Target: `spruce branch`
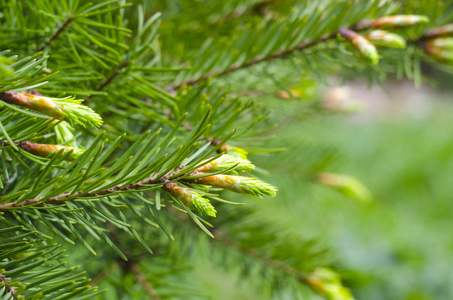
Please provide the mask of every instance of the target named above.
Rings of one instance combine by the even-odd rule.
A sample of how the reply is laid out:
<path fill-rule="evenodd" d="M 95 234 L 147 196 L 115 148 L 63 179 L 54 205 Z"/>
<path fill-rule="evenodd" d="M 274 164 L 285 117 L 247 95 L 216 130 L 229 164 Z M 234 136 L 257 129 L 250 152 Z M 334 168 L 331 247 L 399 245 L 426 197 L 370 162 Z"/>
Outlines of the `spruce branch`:
<path fill-rule="evenodd" d="M 311 41 L 304 41 L 297 45 L 291 48 L 278 50 L 275 52 L 268 55 L 259 55 L 249 60 L 239 64 L 234 64 L 223 70 L 213 70 L 199 77 L 185 80 L 181 82 L 167 87 L 170 89 L 177 89 L 183 86 L 190 86 L 206 80 L 213 77 L 220 77 L 241 69 L 245 69 L 260 63 L 287 57 L 296 52 L 306 50 L 327 41 L 335 39 L 338 34 L 349 32 L 362 32 L 370 29 L 383 28 L 397 28 L 408 27 L 429 22 L 428 18 L 424 16 L 408 15 L 398 15 L 396 16 L 390 16 L 379 18 L 375 20 L 363 20 L 358 22 L 349 28 L 344 27 L 332 33 L 327 33 L 321 36 L 319 39 Z M 377 62 L 376 57 L 377 54 L 373 54 L 374 59 L 371 59 L 373 63 Z M 424 38 L 421 35 L 417 40 Z"/>
<path fill-rule="evenodd" d="M 197 171 L 191 172 L 188 174 L 180 174 L 184 167 L 181 167 L 176 170 L 162 176 L 158 172 L 153 175 L 138 182 L 127 184 L 121 183 L 114 186 L 103 189 L 95 188 L 90 191 L 79 191 L 72 193 L 64 193 L 50 198 L 40 197 L 30 199 L 20 202 L 9 202 L 0 204 L 0 211 L 17 208 L 61 203 L 78 199 L 97 197 L 111 194 L 123 191 L 138 191 L 143 187 L 147 185 L 162 185 L 163 189 L 176 198 L 180 200 L 188 207 L 209 216 L 215 217 L 216 213 L 215 209 L 203 195 L 188 188 L 182 187 L 169 180 L 175 175 L 179 175 L 171 180 L 173 181 L 186 178 L 194 175 L 198 179 L 185 179 L 185 181 L 205 184 L 219 187 L 231 190 L 235 192 L 250 194 L 261 197 L 266 196 L 275 196 L 276 189 L 270 185 L 254 178 L 250 178 L 242 176 L 218 175 L 203 174 Z"/>

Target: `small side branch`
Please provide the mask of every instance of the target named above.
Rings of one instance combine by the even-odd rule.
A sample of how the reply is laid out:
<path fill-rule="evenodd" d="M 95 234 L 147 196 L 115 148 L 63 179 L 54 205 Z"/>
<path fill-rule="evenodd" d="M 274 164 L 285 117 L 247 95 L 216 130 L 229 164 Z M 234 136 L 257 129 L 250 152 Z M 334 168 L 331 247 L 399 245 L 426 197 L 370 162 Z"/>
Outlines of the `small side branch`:
<path fill-rule="evenodd" d="M 107 86 L 119 75 L 121 71 L 129 65 L 129 61 L 125 60 L 124 60 L 116 70 L 103 82 L 101 84 L 96 90 L 96 91 L 100 91 L 104 90 L 106 86 Z"/>
<path fill-rule="evenodd" d="M 273 60 L 273 59 L 282 58 L 294 53 L 317 45 L 321 43 L 331 39 L 335 37 L 337 33 L 335 32 L 334 34 L 321 36 L 321 38 L 315 41 L 303 42 L 295 47 L 290 49 L 282 50 L 277 51 L 270 55 L 266 56 L 259 55 L 244 63 L 240 64 L 233 65 L 223 71 L 217 70 L 207 73 L 199 78 L 189 79 L 180 83 L 170 86 L 171 89 L 177 89 L 185 85 L 193 85 L 208 79 L 208 78 L 222 76 L 226 75 L 240 69 L 245 69 L 260 63 Z"/>
<path fill-rule="evenodd" d="M 96 89 L 96 91 L 101 91 L 103 90 L 109 85 L 120 75 L 121 71 L 129 65 L 129 61 L 125 60 L 124 60 L 109 77 L 106 78 Z M 89 101 L 91 98 L 91 96 L 87 96 L 85 99 L 85 101 Z"/>
<path fill-rule="evenodd" d="M 71 15 L 69 15 L 65 22 L 60 26 L 54 34 L 50 37 L 48 41 L 41 45 L 38 49 L 38 51 L 43 51 L 50 43 L 58 38 L 66 29 L 69 25 L 74 19 L 74 17 L 71 13 Z"/>

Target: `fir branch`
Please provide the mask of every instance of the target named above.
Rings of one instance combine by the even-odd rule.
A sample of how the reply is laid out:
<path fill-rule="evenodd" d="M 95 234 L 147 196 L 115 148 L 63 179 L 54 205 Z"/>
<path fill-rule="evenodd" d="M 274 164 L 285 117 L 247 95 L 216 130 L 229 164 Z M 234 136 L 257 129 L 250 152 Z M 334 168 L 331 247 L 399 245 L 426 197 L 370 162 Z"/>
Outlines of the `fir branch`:
<path fill-rule="evenodd" d="M 97 92 L 102 91 L 109 85 L 120 75 L 121 71 L 129 65 L 129 61 L 125 60 L 123 60 L 121 64 L 112 72 L 110 76 L 105 79 L 96 89 Z M 89 96 L 85 97 L 85 102 L 87 102 L 91 100 L 91 95 L 87 95 Z"/>
<path fill-rule="evenodd" d="M 71 200 L 75 198 L 83 198 L 99 196 L 107 195 L 115 192 L 131 190 L 139 188 L 143 185 L 148 184 L 155 184 L 162 183 L 165 177 L 165 176 L 161 178 L 156 180 L 157 174 L 156 174 L 139 182 L 131 184 L 124 186 L 121 184 L 94 193 L 92 192 L 84 192 L 80 191 L 73 193 L 64 193 L 47 199 L 47 200 L 40 202 L 43 197 L 34 198 L 19 203 L 15 202 L 11 202 L 0 204 L 0 211 L 1 211 L 13 208 L 33 206 L 38 204 L 43 205 L 65 202 Z"/>
<path fill-rule="evenodd" d="M 285 58 L 297 52 L 312 48 L 324 42 L 335 39 L 341 32 L 348 31 L 362 32 L 371 29 L 380 27 L 379 21 L 385 19 L 389 23 L 398 17 L 403 19 L 406 17 L 417 17 L 415 16 L 388 16 L 390 17 L 385 17 L 375 20 L 363 20 L 358 22 L 349 28 L 343 27 L 332 33 L 327 33 L 321 36 L 319 39 L 311 41 L 304 41 L 294 47 L 287 49 L 282 49 L 268 55 L 267 56 L 259 55 L 241 64 L 234 64 L 223 70 L 213 70 L 197 78 L 188 79 L 176 84 L 168 86 L 168 89 L 175 90 L 183 86 L 190 86 L 206 80 L 213 77 L 220 77 L 241 69 L 246 69 L 263 62 L 268 62 L 275 59 Z M 423 35 L 414 40 L 409 40 L 408 42 L 417 44 L 417 43 L 427 37 Z M 417 23 L 407 24 L 402 25 L 394 24 L 393 26 L 406 27 Z M 420 24 L 426 22 L 427 18 L 423 16 L 420 16 L 421 20 Z"/>

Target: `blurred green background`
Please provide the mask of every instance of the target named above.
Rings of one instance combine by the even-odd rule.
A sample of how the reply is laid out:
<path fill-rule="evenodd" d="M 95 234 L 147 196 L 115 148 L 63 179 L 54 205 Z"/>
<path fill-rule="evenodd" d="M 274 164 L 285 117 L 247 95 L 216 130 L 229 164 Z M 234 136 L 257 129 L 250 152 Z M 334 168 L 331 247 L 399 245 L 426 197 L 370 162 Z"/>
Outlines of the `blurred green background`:
<path fill-rule="evenodd" d="M 451 102 L 437 100 L 440 96 L 434 94 L 428 99 L 430 106 L 421 117 L 400 109 L 389 109 L 389 113 L 374 118 L 367 115 L 358 118 L 350 115 L 330 116 L 307 120 L 303 117 L 297 117 L 297 107 L 292 119 L 279 129 L 271 143 L 276 146 L 284 146 L 289 149 L 282 153 L 272 155 L 272 159 L 256 159 L 257 165 L 266 166 L 271 174 L 265 179 L 279 187 L 277 199 L 265 199 L 267 205 L 258 205 L 263 214 L 273 215 L 275 221 L 305 237 L 320 238 L 335 250 L 340 266 L 350 271 L 348 283 L 357 299 L 453 299 L 453 240 L 451 216 L 453 212 L 453 135 L 451 129 L 453 125 L 453 106 Z M 373 193 L 374 201 L 368 204 L 345 197 L 327 187 L 309 183 L 301 175 L 312 163 L 312 159 L 325 164 L 329 172 L 352 175 L 361 179 Z M 325 155 L 315 159 L 319 153 L 310 149 L 324 149 Z M 396 108 L 400 99 L 393 99 L 389 104 Z"/>

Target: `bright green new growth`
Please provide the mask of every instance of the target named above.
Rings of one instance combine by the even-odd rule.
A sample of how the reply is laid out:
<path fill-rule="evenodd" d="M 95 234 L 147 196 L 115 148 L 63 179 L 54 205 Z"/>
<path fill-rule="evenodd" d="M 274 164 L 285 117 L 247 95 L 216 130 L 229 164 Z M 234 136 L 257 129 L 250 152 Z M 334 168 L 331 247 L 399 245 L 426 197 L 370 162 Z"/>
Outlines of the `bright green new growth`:
<path fill-rule="evenodd" d="M 53 129 L 55 133 L 55 137 L 58 144 L 64 144 L 65 146 L 69 146 L 77 148 L 78 146 L 76 139 L 73 133 L 75 129 L 69 125 L 69 123 L 62 121 L 64 122 L 60 122 L 56 125 L 55 125 Z"/>
<path fill-rule="evenodd" d="M 244 158 L 240 156 L 234 156 L 230 154 L 225 154 L 214 160 L 200 168 L 197 170 L 204 172 L 215 172 L 228 170 L 232 169 L 237 172 L 241 172 L 252 171 L 255 167 L 249 160 Z"/>
<path fill-rule="evenodd" d="M 165 190 L 173 196 L 178 199 L 182 201 L 185 205 L 191 209 L 193 209 L 198 212 L 212 217 L 216 217 L 216 210 L 209 201 L 209 200 L 203 197 L 204 195 L 194 191 L 188 188 L 182 187 L 174 183 L 169 183 L 165 185 Z"/>
<path fill-rule="evenodd" d="M 236 176 L 238 181 L 236 185 L 230 189 L 242 193 L 250 194 L 254 196 L 261 197 L 267 197 L 265 196 L 275 197 L 277 192 L 277 188 L 267 183 L 255 178 L 251 178 L 242 176 Z"/>
<path fill-rule="evenodd" d="M 239 147 L 232 146 L 228 146 L 230 147 L 227 147 L 227 153 L 232 156 L 243 159 L 243 160 L 247 160 L 247 156 L 248 152 L 245 150 Z"/>
<path fill-rule="evenodd" d="M 64 117 L 64 120 L 68 121 L 71 124 L 77 124 L 83 127 L 99 127 L 102 123 L 102 118 L 89 107 L 81 103 L 85 100 L 76 99 L 73 97 L 68 97 L 64 98 L 49 98 L 54 102 L 59 105 L 61 109 L 61 113 Z"/>
<path fill-rule="evenodd" d="M 191 196 L 190 205 L 191 203 L 191 208 L 195 209 L 198 212 L 204 214 L 211 217 L 216 217 L 217 212 L 208 199 L 204 198 L 202 194 L 199 194 L 195 192 L 192 192 L 190 198 Z"/>

